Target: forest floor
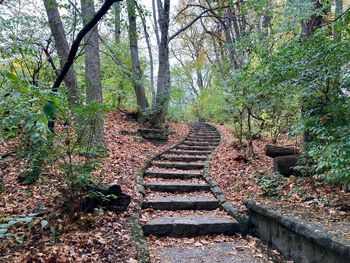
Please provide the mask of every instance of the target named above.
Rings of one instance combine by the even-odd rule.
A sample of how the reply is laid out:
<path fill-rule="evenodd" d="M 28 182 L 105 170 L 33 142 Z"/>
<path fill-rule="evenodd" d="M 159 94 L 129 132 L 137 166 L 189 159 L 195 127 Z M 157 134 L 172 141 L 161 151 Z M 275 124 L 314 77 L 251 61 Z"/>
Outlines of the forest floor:
<path fill-rule="evenodd" d="M 3 222 L 9 218 L 15 218 L 21 215 L 27 215 L 40 204 L 44 204 L 50 216 L 33 220 L 30 224 L 21 223 L 11 226 L 9 236 L 0 242 L 0 262 L 128 262 L 132 262 L 136 254 L 131 235 L 132 216 L 136 208 L 136 203 L 139 198 L 135 182 L 136 173 L 144 163 L 148 159 L 186 136 L 188 132 L 187 125 L 173 122 L 169 122 L 170 135 L 166 145 L 158 146 L 137 136 L 121 135 L 121 131 L 136 132 L 141 126 L 120 113 L 109 113 L 105 123 L 105 139 L 107 147 L 107 154 L 95 175 L 104 183 L 116 183 L 122 187 L 122 191 L 133 198 L 127 211 L 122 213 L 108 212 L 99 212 L 91 214 L 87 214 L 77 221 L 72 223 L 67 216 L 61 213 L 57 206 L 56 198 L 59 194 L 58 188 L 61 183 L 57 175 L 52 171 L 42 174 L 39 180 L 35 185 L 27 186 L 18 185 L 17 176 L 23 170 L 24 164 L 12 154 L 0 159 L 1 177 L 3 184 L 3 192 L 0 196 L 0 218 Z M 16 141 L 7 143 L 0 143 L 0 155 L 4 157 L 6 153 L 12 153 L 16 148 Z M 49 227 L 42 228 L 41 223 L 43 219 L 48 221 Z"/>
<path fill-rule="evenodd" d="M 36 219 L 29 223 L 18 223 L 10 228 L 10 235 L 0 242 L 0 262 L 128 262 L 135 263 L 136 253 L 131 234 L 132 216 L 137 208 L 137 202 L 140 197 L 136 188 L 135 179 L 136 173 L 145 161 L 186 136 L 188 132 L 188 125 L 170 122 L 170 137 L 165 145 L 158 146 L 137 136 L 121 135 L 121 131 L 136 132 L 141 126 L 135 122 L 127 119 L 122 113 L 109 113 L 105 125 L 107 155 L 96 174 L 105 183 L 116 183 L 121 185 L 123 192 L 131 196 L 132 201 L 127 211 L 122 213 L 108 212 L 98 212 L 87 214 L 77 221 L 73 222 L 57 208 L 57 198 L 59 194 L 60 178 L 54 171 L 43 173 L 36 185 L 29 186 L 18 185 L 16 177 L 23 169 L 23 162 L 12 153 L 16 147 L 16 142 L 0 143 L 0 157 L 1 177 L 4 192 L 0 195 L 0 224 L 11 218 L 30 213 L 40 204 L 44 204 L 48 211 L 44 217 Z M 218 126 L 224 137 L 212 161 L 212 177 L 219 183 L 227 198 L 242 212 L 247 211 L 242 201 L 246 198 L 252 198 L 272 207 L 277 205 L 284 208 L 284 213 L 294 212 L 302 214 L 306 211 L 321 222 L 329 224 L 350 221 L 349 204 L 350 194 L 337 186 L 330 186 L 312 178 L 279 178 L 268 181 L 261 178 L 269 177 L 273 178 L 272 168 L 272 160 L 264 155 L 263 150 L 266 141 L 254 141 L 257 157 L 247 162 L 234 160 L 244 152 L 236 147 L 234 136 L 225 126 Z M 215 244 L 225 242 L 240 242 L 237 246 L 237 251 L 250 252 L 261 262 L 271 262 L 270 252 L 278 256 L 275 251 L 269 251 L 257 238 L 235 236 L 231 238 L 217 236 L 179 240 L 168 238 L 160 239 L 148 238 L 152 256 L 155 260 L 162 257 L 160 252 L 162 247 L 169 246 L 177 247 L 193 245 L 195 249 L 210 244 L 215 251 Z M 275 188 L 276 179 L 278 192 L 270 193 L 271 188 Z M 48 221 L 48 227 L 42 227 L 42 220 Z M 287 144 L 289 140 L 283 140 L 280 144 Z"/>

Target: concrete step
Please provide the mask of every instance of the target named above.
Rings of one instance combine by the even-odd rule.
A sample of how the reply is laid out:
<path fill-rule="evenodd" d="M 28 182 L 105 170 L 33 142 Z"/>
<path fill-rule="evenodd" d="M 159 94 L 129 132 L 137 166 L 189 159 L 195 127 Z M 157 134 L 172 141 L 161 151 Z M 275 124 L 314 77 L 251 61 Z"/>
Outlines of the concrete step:
<path fill-rule="evenodd" d="M 175 155 L 177 156 L 169 155 L 163 155 L 160 157 L 164 160 L 173 161 L 187 162 L 200 161 L 206 161 L 207 159 L 207 157 L 203 156 L 187 156 Z"/>
<path fill-rule="evenodd" d="M 179 163 L 171 162 L 163 162 L 155 161 L 151 163 L 153 164 L 151 165 L 161 168 L 169 168 L 169 169 L 173 168 L 183 170 L 190 170 L 203 169 L 204 167 L 204 163 L 183 163 L 177 162 Z"/>
<path fill-rule="evenodd" d="M 213 152 L 209 151 L 198 151 L 182 150 L 172 150 L 167 153 L 171 154 L 188 155 L 209 155 Z"/>
<path fill-rule="evenodd" d="M 216 142 L 195 142 L 186 140 L 186 141 L 183 142 L 183 144 L 191 146 L 216 146 L 220 143 Z"/>
<path fill-rule="evenodd" d="M 160 236 L 185 237 L 191 237 L 196 236 L 218 234 L 222 234 L 233 235 L 239 231 L 239 223 L 234 219 L 221 217 L 209 214 L 207 215 L 188 216 L 182 217 L 164 217 L 158 218 L 151 220 L 142 226 L 145 236 L 153 235 Z"/>
<path fill-rule="evenodd" d="M 171 179 L 181 179 L 183 180 L 197 178 L 202 178 L 202 174 L 201 173 L 185 172 L 186 171 L 182 172 L 170 171 L 169 172 L 161 171 L 153 172 L 155 171 L 146 171 L 144 175 L 145 176 L 156 178 Z"/>
<path fill-rule="evenodd" d="M 158 197 L 149 197 L 143 200 L 142 205 L 142 209 L 151 208 L 161 210 L 173 210 L 171 211 L 178 210 L 212 210 L 217 209 L 220 205 L 218 201 L 214 197 L 200 196 L 178 196 L 170 195 L 165 197 L 160 196 Z"/>
<path fill-rule="evenodd" d="M 148 183 L 144 184 L 144 187 L 153 191 L 166 192 L 184 192 L 203 191 L 210 191 L 210 185 L 209 185 L 205 183 L 198 184 L 200 183 L 193 183 L 185 182 L 179 181 L 181 182 L 166 182 L 152 183 Z"/>
<path fill-rule="evenodd" d="M 176 149 L 188 150 L 201 151 L 211 151 L 215 150 L 215 147 L 203 146 L 193 146 L 181 144 L 182 145 L 178 145 Z"/>
<path fill-rule="evenodd" d="M 219 138 L 213 138 L 215 139 L 209 138 L 210 139 L 206 138 L 194 137 L 189 137 L 185 140 L 187 141 L 196 142 L 203 142 L 218 143 L 220 141 Z"/>

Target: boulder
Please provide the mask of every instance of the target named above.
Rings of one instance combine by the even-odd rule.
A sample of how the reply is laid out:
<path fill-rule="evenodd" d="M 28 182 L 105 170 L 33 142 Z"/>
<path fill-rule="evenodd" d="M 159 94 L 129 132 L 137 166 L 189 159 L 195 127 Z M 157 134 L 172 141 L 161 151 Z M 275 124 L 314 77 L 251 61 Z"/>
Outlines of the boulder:
<path fill-rule="evenodd" d="M 273 167 L 275 172 L 279 172 L 281 174 L 285 176 L 289 176 L 294 174 L 294 172 L 293 167 L 297 165 L 297 160 L 298 162 L 299 155 L 286 155 L 288 156 L 283 156 L 275 157 L 273 160 Z"/>
<path fill-rule="evenodd" d="M 130 203 L 131 197 L 123 193 L 120 186 L 115 184 L 113 185 L 108 185 L 102 184 L 98 185 L 94 184 L 89 184 L 88 189 L 89 194 L 84 200 L 82 206 L 83 210 L 87 212 L 93 212 L 95 208 L 100 208 L 112 211 L 125 211 Z"/>
<path fill-rule="evenodd" d="M 168 130 L 152 129 L 139 129 L 138 131 L 141 136 L 146 139 L 155 140 L 167 140 L 168 138 Z"/>

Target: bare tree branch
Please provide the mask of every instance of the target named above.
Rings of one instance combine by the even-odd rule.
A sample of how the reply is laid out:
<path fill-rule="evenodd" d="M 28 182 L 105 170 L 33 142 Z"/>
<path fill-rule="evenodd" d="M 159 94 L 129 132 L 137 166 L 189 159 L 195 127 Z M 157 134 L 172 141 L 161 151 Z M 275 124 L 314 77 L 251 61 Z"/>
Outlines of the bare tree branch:
<path fill-rule="evenodd" d="M 69 69 L 74 62 L 76 54 L 79 48 L 80 44 L 84 37 L 101 19 L 107 12 L 109 9 L 114 3 L 115 2 L 119 2 L 123 0 L 105 0 L 105 1 L 101 7 L 96 13 L 92 19 L 80 30 L 76 38 L 73 42 L 71 47 L 66 61 L 54 83 L 52 87 L 52 92 L 57 92 L 63 80 Z"/>
<path fill-rule="evenodd" d="M 215 8 L 207 9 L 203 11 L 196 17 L 190 22 L 185 26 L 180 29 L 175 33 L 169 37 L 169 42 L 177 36 L 188 29 L 189 28 L 197 21 L 205 15 L 206 13 L 211 12 L 215 10 L 221 9 L 223 7 L 219 7 Z"/>

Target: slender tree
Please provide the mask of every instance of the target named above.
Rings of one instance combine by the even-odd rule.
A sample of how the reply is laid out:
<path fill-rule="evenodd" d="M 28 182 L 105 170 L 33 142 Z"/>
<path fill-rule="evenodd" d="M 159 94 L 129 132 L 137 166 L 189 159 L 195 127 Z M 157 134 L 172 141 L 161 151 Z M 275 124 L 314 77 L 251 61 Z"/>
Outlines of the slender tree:
<path fill-rule="evenodd" d="M 100 67 L 99 44 L 99 37 L 97 25 L 95 25 L 86 35 L 84 39 L 85 49 L 85 68 L 86 90 L 86 103 L 96 102 L 100 104 L 103 104 L 102 89 Z M 104 126 L 103 113 L 99 111 L 93 120 L 93 125 L 90 125 L 91 129 L 87 134 L 89 140 L 94 147 L 99 147 L 104 145 Z M 84 27 L 88 24 L 95 15 L 95 9 L 93 0 L 81 0 L 81 7 Z"/>
<path fill-rule="evenodd" d="M 132 64 L 133 80 L 133 84 L 135 92 L 137 104 L 139 108 L 138 121 L 142 123 L 145 121 L 145 116 L 144 111 L 148 106 L 148 102 L 147 100 L 143 83 L 141 68 L 139 56 L 138 42 L 138 38 L 136 18 L 136 4 L 135 0 L 127 0 L 127 5 L 129 25 L 129 39 L 130 49 Z"/>
<path fill-rule="evenodd" d="M 158 61 L 159 61 L 158 70 L 157 93 L 156 96 L 155 105 L 153 105 L 153 110 L 154 112 L 151 119 L 151 124 L 156 127 L 161 128 L 165 128 L 166 124 L 166 118 L 168 107 L 170 91 L 170 78 L 169 55 L 169 22 L 170 4 L 170 0 L 164 0 L 164 2 L 157 0 L 158 8 L 158 13 L 160 33 L 160 39 Z"/>
<path fill-rule="evenodd" d="M 116 2 L 115 4 L 114 2 L 114 23 L 115 39 L 115 43 L 118 44 L 120 43 L 121 27 L 121 4 L 120 2 Z"/>
<path fill-rule="evenodd" d="M 69 47 L 64 28 L 61 19 L 58 8 L 58 4 L 56 0 L 44 0 L 44 3 L 49 23 L 50 28 L 55 42 L 55 46 L 58 54 L 61 68 L 63 68 L 68 56 Z M 75 71 L 73 66 L 71 66 L 68 71 L 64 78 L 64 81 L 66 86 L 69 99 L 71 106 L 78 106 L 79 102 L 79 93 L 77 80 Z"/>

